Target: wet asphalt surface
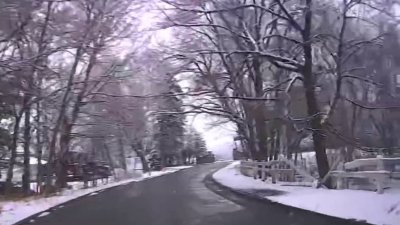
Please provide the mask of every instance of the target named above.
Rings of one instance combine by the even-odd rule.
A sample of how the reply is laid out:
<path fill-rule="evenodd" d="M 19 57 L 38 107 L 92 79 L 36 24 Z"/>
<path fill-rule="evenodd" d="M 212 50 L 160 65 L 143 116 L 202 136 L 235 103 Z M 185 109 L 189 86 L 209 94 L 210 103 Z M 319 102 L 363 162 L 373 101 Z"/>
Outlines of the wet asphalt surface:
<path fill-rule="evenodd" d="M 212 182 L 208 174 L 222 167 L 227 163 L 216 163 L 214 164 L 200 165 L 192 168 L 183 170 L 167 175 L 112 188 L 101 192 L 95 195 L 86 196 L 62 205 L 53 209 L 44 216 L 30 218 L 17 224 L 26 225 L 329 225 L 358 224 L 352 221 L 343 220 L 282 206 L 277 204 L 256 200 L 238 195 Z"/>

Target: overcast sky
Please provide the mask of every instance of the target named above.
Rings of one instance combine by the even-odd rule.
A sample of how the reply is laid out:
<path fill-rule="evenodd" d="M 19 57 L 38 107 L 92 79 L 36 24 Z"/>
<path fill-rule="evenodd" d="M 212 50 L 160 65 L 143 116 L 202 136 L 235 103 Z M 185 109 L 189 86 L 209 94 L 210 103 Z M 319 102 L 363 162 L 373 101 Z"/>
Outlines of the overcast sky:
<path fill-rule="evenodd" d="M 202 133 L 205 140 L 206 140 L 208 149 L 214 152 L 216 155 L 225 159 L 229 159 L 232 158 L 233 140 L 234 135 L 235 137 L 235 130 L 233 124 L 227 124 L 215 126 L 212 125 L 218 118 L 212 116 L 204 115 L 199 115 L 193 118 L 188 116 L 188 123 L 192 123 L 196 130 Z"/>

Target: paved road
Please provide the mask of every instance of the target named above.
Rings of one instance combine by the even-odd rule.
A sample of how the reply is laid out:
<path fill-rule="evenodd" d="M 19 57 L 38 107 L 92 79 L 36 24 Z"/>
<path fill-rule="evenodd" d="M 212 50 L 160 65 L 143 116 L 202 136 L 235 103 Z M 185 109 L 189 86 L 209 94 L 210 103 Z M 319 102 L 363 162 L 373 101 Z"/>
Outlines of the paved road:
<path fill-rule="evenodd" d="M 28 225 L 300 225 L 351 224 L 350 222 L 317 215 L 298 210 L 294 210 L 275 204 L 249 200 L 222 189 L 209 181 L 204 182 L 205 175 L 225 165 L 224 162 L 198 166 L 171 174 L 106 190 L 96 195 L 87 196 L 75 201 L 65 204 L 60 208 L 55 209 L 45 216 L 35 218 L 20 224 Z M 209 189 L 213 189 L 217 194 Z"/>

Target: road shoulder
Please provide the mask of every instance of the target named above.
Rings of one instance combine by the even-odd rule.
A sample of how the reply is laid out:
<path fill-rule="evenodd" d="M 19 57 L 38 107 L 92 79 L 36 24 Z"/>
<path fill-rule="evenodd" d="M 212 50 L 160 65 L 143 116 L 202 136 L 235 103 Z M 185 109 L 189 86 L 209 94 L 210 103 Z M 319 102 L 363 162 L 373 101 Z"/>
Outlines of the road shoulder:
<path fill-rule="evenodd" d="M 254 188 L 248 188 L 252 185 L 248 183 L 239 185 L 239 188 L 231 183 L 227 183 L 216 178 L 215 174 L 217 174 L 222 170 L 232 167 L 232 163 L 230 165 L 208 174 L 204 180 L 206 187 L 218 194 L 226 198 L 239 204 L 244 204 L 248 201 L 251 201 L 267 205 L 268 206 L 280 207 L 289 210 L 295 211 L 299 213 L 311 214 L 317 216 L 322 216 L 338 222 L 338 224 L 344 224 L 365 225 L 370 224 L 365 221 L 361 221 L 359 220 L 342 218 L 300 208 L 270 200 L 269 197 L 281 196 L 287 194 L 282 190 L 278 190 L 274 189 L 266 188 L 261 189 L 259 184 Z"/>

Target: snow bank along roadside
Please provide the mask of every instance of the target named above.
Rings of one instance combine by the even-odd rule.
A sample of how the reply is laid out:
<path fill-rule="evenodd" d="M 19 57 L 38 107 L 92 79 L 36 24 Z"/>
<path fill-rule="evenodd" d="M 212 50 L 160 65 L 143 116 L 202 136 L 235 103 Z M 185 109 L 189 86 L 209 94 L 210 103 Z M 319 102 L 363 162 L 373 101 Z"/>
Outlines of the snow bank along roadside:
<path fill-rule="evenodd" d="M 387 225 L 400 225 L 400 190 L 385 190 L 385 194 L 378 194 L 374 192 L 354 190 L 339 190 L 317 189 L 309 187 L 287 186 L 282 186 L 285 184 L 274 184 L 244 176 L 239 171 L 239 164 L 241 163 L 236 161 L 213 174 L 214 180 L 224 186 L 229 188 L 251 193 L 252 190 L 278 190 L 286 193 L 276 196 L 260 196 L 269 200 L 283 204 L 340 218 L 362 220 L 372 224 Z"/>
<path fill-rule="evenodd" d="M 0 202 L 0 225 L 11 225 L 26 218 L 30 216 L 49 209 L 53 207 L 77 198 L 88 194 L 95 195 L 100 192 L 106 189 L 113 187 L 130 183 L 130 182 L 139 181 L 175 172 L 189 167 L 191 166 L 182 166 L 178 167 L 168 167 L 161 171 L 154 171 L 149 174 L 145 174 L 139 177 L 113 182 L 103 185 L 99 181 L 97 187 L 95 187 L 84 189 L 76 189 L 82 186 L 82 182 L 78 182 L 73 184 L 73 190 L 66 190 L 58 194 L 58 195 L 46 198 L 35 198 L 27 199 L 19 201 L 10 201 Z M 60 208 L 63 206 L 59 206 Z"/>

